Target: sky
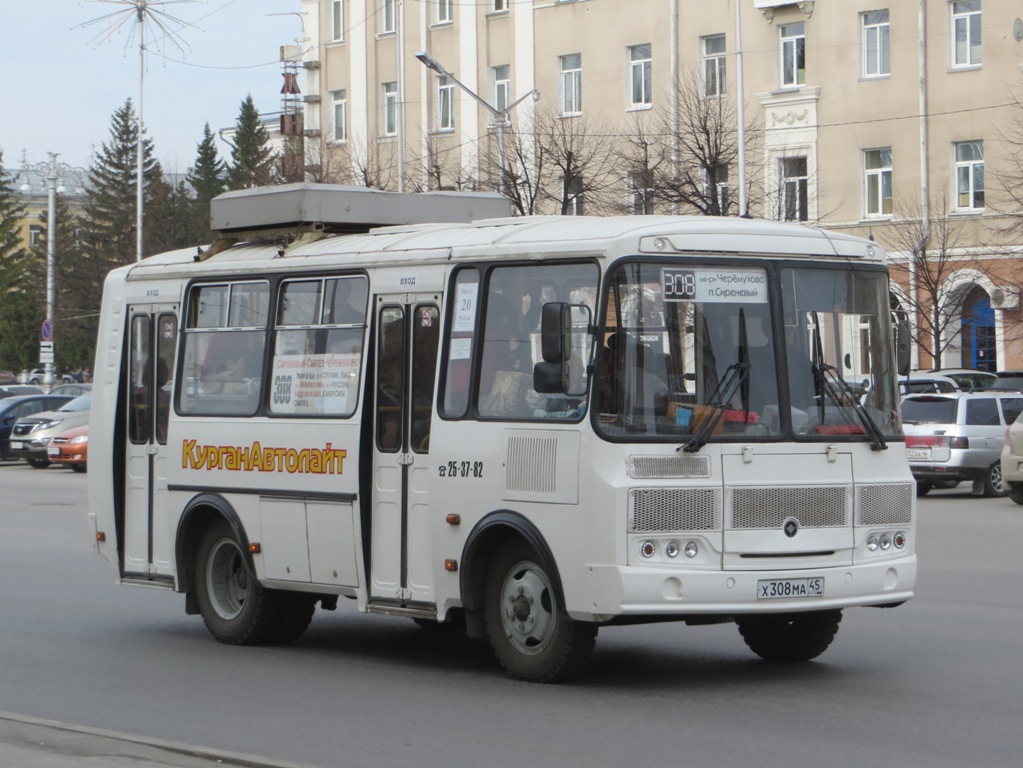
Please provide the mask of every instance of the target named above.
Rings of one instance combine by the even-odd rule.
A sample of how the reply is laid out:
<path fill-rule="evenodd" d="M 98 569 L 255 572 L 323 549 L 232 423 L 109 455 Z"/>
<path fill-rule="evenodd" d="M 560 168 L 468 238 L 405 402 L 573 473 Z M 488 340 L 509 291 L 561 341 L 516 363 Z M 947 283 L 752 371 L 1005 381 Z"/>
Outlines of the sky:
<path fill-rule="evenodd" d="M 135 0 L 3 0 L 4 44 L 0 49 L 0 147 L 8 172 L 22 165 L 23 150 L 29 164 L 47 160 L 51 151 L 59 154 L 59 161 L 86 169 L 102 144 L 110 141 L 111 115 L 130 98 L 138 109 L 140 74 L 138 34 L 130 38 L 131 23 L 113 32 L 112 24 L 135 17 Z M 279 46 L 298 44 L 302 39 L 301 0 L 150 0 L 149 7 L 189 23 L 175 37 L 183 51 L 165 38 L 157 48 L 149 42 L 143 79 L 143 122 L 165 172 L 184 172 L 193 164 L 206 122 L 213 131 L 234 126 L 244 98 L 250 93 L 261 114 L 280 111 L 282 76 Z M 218 139 L 219 156 L 229 158 L 230 147 Z"/>

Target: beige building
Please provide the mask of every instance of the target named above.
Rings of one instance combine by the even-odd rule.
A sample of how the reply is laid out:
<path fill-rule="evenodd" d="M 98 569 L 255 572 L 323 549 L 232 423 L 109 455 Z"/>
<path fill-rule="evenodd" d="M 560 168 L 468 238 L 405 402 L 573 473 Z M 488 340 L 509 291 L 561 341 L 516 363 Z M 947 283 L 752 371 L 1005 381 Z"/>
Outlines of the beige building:
<path fill-rule="evenodd" d="M 504 189 L 523 213 L 719 212 L 801 220 L 874 238 L 891 252 L 903 308 L 916 317 L 921 332 L 920 365 L 927 366 L 936 343 L 943 365 L 1003 369 L 1023 366 L 1023 325 L 1019 311 L 1018 225 L 1023 194 L 1013 177 L 1023 159 L 1023 145 L 1011 141 L 1023 111 L 1017 102 L 1023 61 L 1023 6 L 1006 0 L 675 0 L 302 0 L 307 44 L 301 58 L 306 170 L 311 179 L 411 190 L 447 188 Z"/>

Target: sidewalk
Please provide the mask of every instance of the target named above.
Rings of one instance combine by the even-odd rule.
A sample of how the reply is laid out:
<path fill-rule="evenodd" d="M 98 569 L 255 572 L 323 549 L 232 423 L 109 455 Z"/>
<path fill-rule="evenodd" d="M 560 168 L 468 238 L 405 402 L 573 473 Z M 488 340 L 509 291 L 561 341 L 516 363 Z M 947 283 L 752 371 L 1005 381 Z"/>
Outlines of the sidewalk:
<path fill-rule="evenodd" d="M 277 762 L 242 754 L 206 749 L 187 744 L 142 738 L 120 733 L 86 728 L 63 723 L 0 712 L 0 767 L 35 768 L 185 768 L 209 768 L 214 765 L 229 768 L 313 768 L 295 763 Z"/>

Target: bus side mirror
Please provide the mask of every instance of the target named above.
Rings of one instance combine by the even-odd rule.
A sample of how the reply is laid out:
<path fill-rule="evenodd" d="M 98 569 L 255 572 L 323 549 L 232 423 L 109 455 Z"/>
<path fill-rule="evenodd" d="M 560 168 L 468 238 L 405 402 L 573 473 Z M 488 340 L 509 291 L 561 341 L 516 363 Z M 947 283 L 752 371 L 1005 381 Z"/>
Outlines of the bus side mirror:
<path fill-rule="evenodd" d="M 568 363 L 539 362 L 535 365 L 533 371 L 533 388 L 536 392 L 544 394 L 562 394 L 567 392 L 567 385 L 566 378 L 568 374 Z"/>
<path fill-rule="evenodd" d="M 563 303 L 548 303 L 543 305 L 541 319 L 541 350 L 543 361 L 547 363 L 567 363 L 571 356 L 571 314 L 570 305 Z"/>
<path fill-rule="evenodd" d="M 897 323 L 896 330 L 896 358 L 898 374 L 904 376 L 908 374 L 911 366 L 911 338 L 909 320 L 904 317 L 900 317 Z"/>

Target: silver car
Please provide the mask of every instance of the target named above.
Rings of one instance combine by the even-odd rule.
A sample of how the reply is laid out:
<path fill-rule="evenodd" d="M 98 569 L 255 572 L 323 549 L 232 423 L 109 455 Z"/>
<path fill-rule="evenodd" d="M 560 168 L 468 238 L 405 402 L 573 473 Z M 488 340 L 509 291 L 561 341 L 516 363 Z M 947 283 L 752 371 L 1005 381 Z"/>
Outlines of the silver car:
<path fill-rule="evenodd" d="M 1023 395 L 1012 393 L 986 392 L 960 393 L 911 394 L 902 400 L 902 416 L 906 440 L 907 457 L 917 485 L 918 495 L 924 495 L 939 483 L 968 480 L 972 482 L 974 492 L 989 496 L 1004 496 L 1006 492 L 1002 478 L 1001 459 L 1006 429 L 1023 410 Z"/>
<path fill-rule="evenodd" d="M 15 423 L 11 433 L 9 449 L 10 455 L 16 458 L 23 458 L 34 467 L 43 468 L 49 466 L 48 450 L 49 442 L 55 435 L 73 427 L 88 423 L 92 396 L 90 392 L 73 399 L 63 405 L 57 410 L 47 411 L 22 418 Z"/>

